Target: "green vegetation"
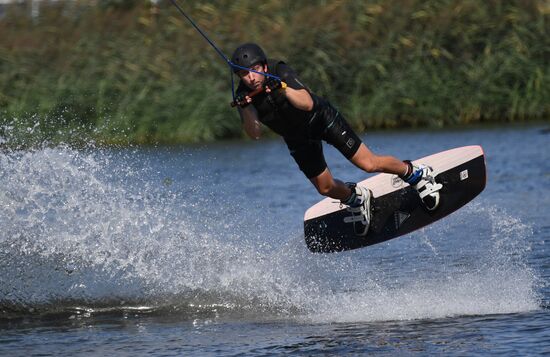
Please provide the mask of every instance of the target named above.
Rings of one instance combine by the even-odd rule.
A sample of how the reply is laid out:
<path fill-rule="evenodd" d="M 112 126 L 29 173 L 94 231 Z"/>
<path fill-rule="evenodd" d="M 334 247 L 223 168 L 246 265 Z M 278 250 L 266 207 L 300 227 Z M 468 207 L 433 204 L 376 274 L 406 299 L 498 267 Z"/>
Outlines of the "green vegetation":
<path fill-rule="evenodd" d="M 253 41 L 262 45 L 270 57 L 284 59 L 300 73 L 303 80 L 316 92 L 330 99 L 358 130 L 424 126 L 435 127 L 468 123 L 539 120 L 550 117 L 550 7 L 545 0 L 441 0 L 295 1 L 215 0 L 210 2 L 180 1 L 181 5 L 228 55 L 241 42 Z M 242 136 L 237 112 L 229 107 L 231 89 L 228 67 L 168 1 L 161 1 L 158 8 L 145 1 L 120 0 L 116 1 L 98 0 L 99 6 L 90 6 L 88 1 L 44 2 L 37 17 L 30 16 L 29 4 L 8 6 L 0 19 L 0 122 L 33 127 L 36 121 L 53 136 L 67 141 L 79 131 L 105 143 L 173 143 L 211 140 Z"/>

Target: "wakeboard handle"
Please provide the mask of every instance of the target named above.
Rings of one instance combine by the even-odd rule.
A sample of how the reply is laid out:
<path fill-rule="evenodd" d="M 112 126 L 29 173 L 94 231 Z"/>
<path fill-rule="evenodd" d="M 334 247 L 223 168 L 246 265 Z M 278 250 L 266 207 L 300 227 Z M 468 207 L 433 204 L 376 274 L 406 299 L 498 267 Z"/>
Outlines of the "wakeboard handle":
<path fill-rule="evenodd" d="M 247 94 L 248 97 L 252 98 L 264 92 L 265 90 L 265 89 L 262 85 L 262 87 L 256 89 L 252 91 Z M 286 83 L 281 81 L 281 89 L 285 89 L 287 88 L 287 84 Z M 230 104 L 231 107 L 235 107 L 239 104 L 235 101 L 232 101 Z"/>

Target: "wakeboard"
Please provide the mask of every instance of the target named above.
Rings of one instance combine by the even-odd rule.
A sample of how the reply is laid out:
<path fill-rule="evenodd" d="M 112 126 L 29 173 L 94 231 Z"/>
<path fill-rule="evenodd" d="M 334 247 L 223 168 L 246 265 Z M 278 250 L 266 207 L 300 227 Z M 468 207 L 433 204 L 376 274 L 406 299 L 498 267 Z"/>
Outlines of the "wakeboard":
<path fill-rule="evenodd" d="M 343 222 L 350 214 L 338 200 L 327 198 L 310 207 L 304 214 L 304 231 L 306 244 L 310 251 L 325 253 L 355 249 L 383 242 L 407 234 L 439 220 L 462 207 L 482 192 L 486 184 L 486 167 L 483 149 L 479 146 L 465 146 L 441 152 L 413 161 L 413 163 L 425 164 L 434 168 L 435 181 L 444 185 L 440 190 L 440 201 L 438 207 L 431 212 L 425 208 L 416 190 L 395 175 L 387 174 L 378 174 L 357 184 L 372 190 L 371 209 L 371 224 L 366 235 L 360 236 L 355 233 L 352 223 Z"/>

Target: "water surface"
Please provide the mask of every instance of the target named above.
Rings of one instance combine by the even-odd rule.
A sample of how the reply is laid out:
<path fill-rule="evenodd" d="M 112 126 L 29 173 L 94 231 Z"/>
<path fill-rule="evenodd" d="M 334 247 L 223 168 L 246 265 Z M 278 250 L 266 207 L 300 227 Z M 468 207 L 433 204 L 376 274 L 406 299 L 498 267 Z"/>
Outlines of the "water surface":
<path fill-rule="evenodd" d="M 373 133 L 362 137 L 375 152 L 412 159 L 454 147 L 476 144 L 484 146 L 488 171 L 487 189 L 477 198 L 455 214 L 410 235 L 367 248 L 335 254 L 311 254 L 307 249 L 302 236 L 303 212 L 321 199 L 293 162 L 281 140 L 219 143 L 205 146 L 114 150 L 91 147 L 78 150 L 62 145 L 0 152 L 0 355 L 186 355 L 233 355 L 378 353 L 383 355 L 408 354 L 541 354 L 550 352 L 549 281 L 550 136 L 543 127 L 510 128 L 428 132 Z M 360 181 L 366 176 L 327 145 L 325 152 L 333 174 L 344 181 Z"/>

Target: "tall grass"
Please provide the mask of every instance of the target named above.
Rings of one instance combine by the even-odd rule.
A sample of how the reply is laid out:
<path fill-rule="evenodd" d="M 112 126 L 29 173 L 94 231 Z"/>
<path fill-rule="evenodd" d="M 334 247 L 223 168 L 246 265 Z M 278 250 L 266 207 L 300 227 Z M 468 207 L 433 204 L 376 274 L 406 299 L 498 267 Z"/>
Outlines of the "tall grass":
<path fill-rule="evenodd" d="M 283 59 L 297 69 L 304 81 L 316 92 L 330 99 L 357 129 L 430 126 L 436 127 L 466 123 L 541 120 L 550 118 L 550 8 L 545 1 L 527 0 L 442 0 L 292 1 L 214 0 L 209 2 L 187 1 L 180 3 L 228 56 L 240 42 L 255 41 L 262 45 L 270 57 Z M 192 142 L 242 136 L 237 113 L 229 107 L 231 86 L 228 67 L 166 0 L 154 8 L 148 1 L 102 1 L 94 7 L 85 1 L 53 2 L 41 7 L 40 17 L 32 18 L 24 5 L 9 6 L 0 21 L 0 121 L 7 122 L 17 117 L 19 125 L 29 125 L 40 119 L 53 134 L 74 133 L 74 128 L 85 128 L 95 138 L 104 142 L 163 143 Z"/>

